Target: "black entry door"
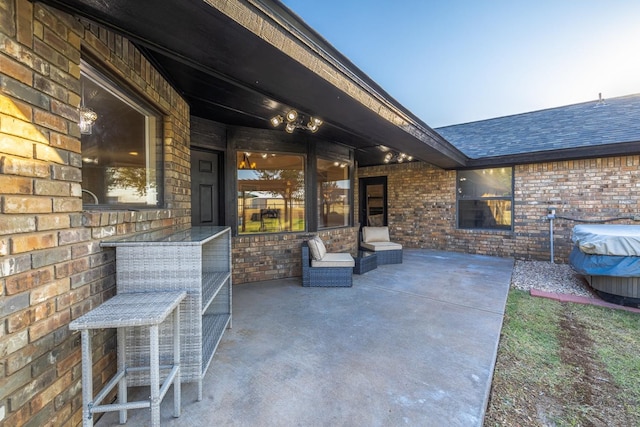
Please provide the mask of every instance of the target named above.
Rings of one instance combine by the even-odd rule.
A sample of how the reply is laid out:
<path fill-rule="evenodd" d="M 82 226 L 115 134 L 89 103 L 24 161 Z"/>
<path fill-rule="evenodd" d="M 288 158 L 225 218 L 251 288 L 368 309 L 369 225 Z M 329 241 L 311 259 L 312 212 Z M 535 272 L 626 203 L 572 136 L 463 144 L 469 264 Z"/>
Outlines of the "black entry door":
<path fill-rule="evenodd" d="M 362 226 L 387 226 L 387 177 L 377 177 L 363 178 L 359 180 L 360 216 L 360 221 Z"/>
<path fill-rule="evenodd" d="M 221 180 L 220 173 L 220 162 L 221 156 L 218 152 L 196 150 L 192 149 L 191 152 L 191 220 L 192 226 L 205 225 L 220 225 L 220 203 L 221 197 L 220 184 Z"/>

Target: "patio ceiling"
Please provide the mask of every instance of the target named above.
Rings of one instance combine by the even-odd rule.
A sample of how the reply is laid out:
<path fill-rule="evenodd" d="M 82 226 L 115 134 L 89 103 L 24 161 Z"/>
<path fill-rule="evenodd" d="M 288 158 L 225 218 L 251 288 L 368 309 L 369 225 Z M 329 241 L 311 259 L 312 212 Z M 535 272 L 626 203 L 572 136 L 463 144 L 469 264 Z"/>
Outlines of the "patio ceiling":
<path fill-rule="evenodd" d="M 417 159 L 445 168 L 462 167 L 468 158 L 400 105 L 316 33 L 277 1 L 239 1 L 238 5 L 254 14 L 269 25 L 273 25 L 287 34 L 287 41 L 305 47 L 322 62 L 322 66 L 359 91 L 351 95 L 320 74 L 325 70 L 315 71 L 216 8 L 232 7 L 228 3 L 209 0 L 215 7 L 202 0 L 157 1 L 153 0 L 44 0 L 43 2 L 70 13 L 86 17 L 132 40 L 155 66 L 189 103 L 192 115 L 235 126 L 271 129 L 269 118 L 293 108 L 305 113 L 321 117 L 325 122 L 317 136 L 356 148 L 356 159 L 360 165 L 381 164 L 384 154 L 378 147 L 382 145 L 413 155 Z"/>

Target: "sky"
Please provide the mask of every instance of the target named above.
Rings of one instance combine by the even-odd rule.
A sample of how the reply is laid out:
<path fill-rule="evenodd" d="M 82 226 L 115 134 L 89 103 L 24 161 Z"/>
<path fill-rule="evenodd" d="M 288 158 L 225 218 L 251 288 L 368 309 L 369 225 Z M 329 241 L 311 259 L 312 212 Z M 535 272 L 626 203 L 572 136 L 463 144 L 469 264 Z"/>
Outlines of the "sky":
<path fill-rule="evenodd" d="M 640 0 L 316 0 L 282 0 L 288 7 L 403 106 L 433 128 L 596 100 L 601 92 L 603 99 L 640 93 Z"/>

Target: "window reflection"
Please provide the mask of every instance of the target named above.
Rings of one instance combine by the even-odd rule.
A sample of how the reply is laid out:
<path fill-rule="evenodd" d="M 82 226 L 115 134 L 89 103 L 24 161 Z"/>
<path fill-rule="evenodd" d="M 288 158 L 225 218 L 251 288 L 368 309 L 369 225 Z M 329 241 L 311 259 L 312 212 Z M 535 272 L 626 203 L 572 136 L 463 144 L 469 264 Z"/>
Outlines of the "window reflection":
<path fill-rule="evenodd" d="M 321 228 L 345 226 L 349 225 L 350 209 L 350 194 L 349 165 L 345 162 L 322 159 L 317 159 L 317 184 L 318 206 L 318 227 Z"/>
<path fill-rule="evenodd" d="M 512 168 L 490 168 L 492 169 L 471 170 L 459 171 L 457 175 L 458 223 L 458 228 L 471 229 L 512 229 Z"/>
<path fill-rule="evenodd" d="M 305 219 L 304 156 L 283 154 L 268 153 L 237 152 L 238 205 L 238 230 L 239 234 L 291 231 L 305 231 Z"/>
<path fill-rule="evenodd" d="M 161 120 L 158 116 L 124 93 L 92 67 L 83 62 L 81 80 L 85 104 L 97 113 L 98 117 L 89 134 L 81 134 L 83 168 L 82 173 L 83 178 L 82 183 L 85 204 L 115 205 L 158 205 L 160 201 L 160 188 L 158 184 L 160 179 L 162 142 L 160 135 Z"/>

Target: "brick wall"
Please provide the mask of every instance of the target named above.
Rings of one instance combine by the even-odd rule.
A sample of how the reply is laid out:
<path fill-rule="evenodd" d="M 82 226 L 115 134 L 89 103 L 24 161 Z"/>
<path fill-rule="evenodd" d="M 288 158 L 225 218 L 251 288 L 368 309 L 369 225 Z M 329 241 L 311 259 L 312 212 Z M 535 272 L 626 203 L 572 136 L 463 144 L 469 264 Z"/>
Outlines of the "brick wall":
<path fill-rule="evenodd" d="M 233 278 L 234 284 L 301 276 L 301 244 L 316 234 L 320 236 L 327 247 L 328 251 L 335 252 L 349 252 L 353 254 L 357 253 L 357 243 L 358 227 L 326 230 L 311 234 L 301 233 L 240 236 L 233 238 Z"/>
<path fill-rule="evenodd" d="M 460 230 L 456 229 L 456 205 L 455 188 L 456 172 L 439 169 L 424 163 L 411 163 L 359 168 L 357 177 L 387 176 L 389 225 L 392 238 L 407 247 L 435 249 L 528 259 L 550 260 L 549 222 L 546 217 L 548 206 L 556 206 L 558 215 L 586 220 L 614 218 L 640 214 L 640 156 L 618 157 L 519 165 L 514 168 L 514 231 L 492 231 Z M 566 262 L 572 246 L 570 239 L 571 230 L 577 221 L 558 219 L 554 221 L 554 249 L 556 262 Z M 617 220 L 612 223 L 632 223 L 632 220 Z"/>
<path fill-rule="evenodd" d="M 540 218 L 546 215 L 547 207 L 552 206 L 556 207 L 556 215 L 585 220 L 599 220 L 640 215 L 640 156 L 636 155 L 522 165 L 515 167 L 515 220 L 517 225 L 518 245 L 518 256 L 539 259 L 549 259 L 549 222 Z M 565 262 L 572 247 L 571 240 L 571 229 L 580 222 L 558 218 L 554 223 L 554 241 L 555 257 L 557 261 Z M 625 219 L 610 222 L 614 224 L 634 224 L 632 220 Z"/>
<path fill-rule="evenodd" d="M 115 292 L 114 251 L 99 248 L 99 241 L 106 237 L 189 222 L 190 190 L 189 167 L 189 107 L 128 41 L 97 26 L 27 0 L 0 0 L 0 376 L 0 425 L 77 425 L 81 423 L 81 385 L 79 335 L 70 333 L 67 323 L 109 298 Z M 80 53 L 88 53 L 164 113 L 165 173 L 165 208 L 138 211 L 83 212 L 81 196 L 82 159 L 76 108 L 80 102 Z M 115 368 L 114 333 L 96 334 L 94 346 L 96 388 Z"/>

